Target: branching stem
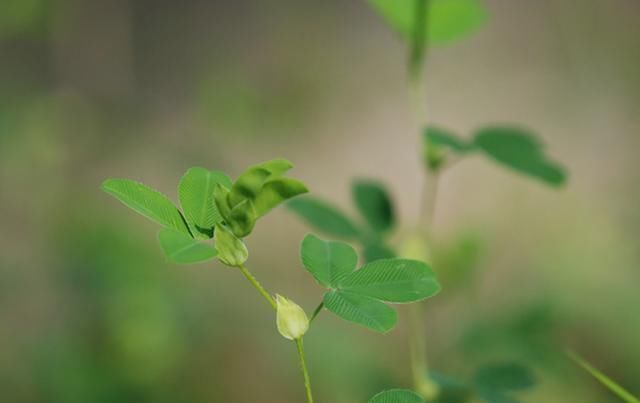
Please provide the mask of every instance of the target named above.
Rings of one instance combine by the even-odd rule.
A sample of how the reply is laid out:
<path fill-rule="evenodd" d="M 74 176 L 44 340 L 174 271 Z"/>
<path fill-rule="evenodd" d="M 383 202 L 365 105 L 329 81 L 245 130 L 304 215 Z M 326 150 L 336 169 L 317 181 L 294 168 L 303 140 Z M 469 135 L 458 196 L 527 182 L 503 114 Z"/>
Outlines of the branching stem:
<path fill-rule="evenodd" d="M 259 282 L 255 276 L 243 265 L 238 266 L 238 268 L 245 277 L 262 295 L 272 307 L 276 311 L 277 307 L 275 300 L 273 298 Z"/>

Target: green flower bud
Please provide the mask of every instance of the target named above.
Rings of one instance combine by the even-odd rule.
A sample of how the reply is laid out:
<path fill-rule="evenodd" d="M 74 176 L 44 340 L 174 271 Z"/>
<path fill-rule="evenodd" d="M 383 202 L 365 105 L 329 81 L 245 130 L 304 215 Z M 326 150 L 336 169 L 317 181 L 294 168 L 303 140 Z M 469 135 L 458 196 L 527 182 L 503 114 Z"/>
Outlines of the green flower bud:
<path fill-rule="evenodd" d="M 292 340 L 300 339 L 307 331 L 309 327 L 309 320 L 303 309 L 292 301 L 279 295 L 276 295 L 277 313 L 277 327 L 280 334 L 287 339 Z"/>
<path fill-rule="evenodd" d="M 217 258 L 223 263 L 230 266 L 237 267 L 243 264 L 248 259 L 248 251 L 243 241 L 235 236 L 227 227 L 220 225 L 216 225 L 214 235 L 215 246 L 218 252 Z"/>

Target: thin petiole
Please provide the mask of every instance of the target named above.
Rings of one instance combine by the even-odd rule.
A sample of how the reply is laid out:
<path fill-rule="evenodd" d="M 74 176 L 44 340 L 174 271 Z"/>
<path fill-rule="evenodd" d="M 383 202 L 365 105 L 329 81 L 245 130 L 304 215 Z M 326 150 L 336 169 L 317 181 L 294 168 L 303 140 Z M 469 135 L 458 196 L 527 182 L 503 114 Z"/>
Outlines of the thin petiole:
<path fill-rule="evenodd" d="M 310 319 L 310 324 L 322 310 L 324 307 L 324 302 L 320 302 L 320 303 L 316 308 L 313 313 Z"/>

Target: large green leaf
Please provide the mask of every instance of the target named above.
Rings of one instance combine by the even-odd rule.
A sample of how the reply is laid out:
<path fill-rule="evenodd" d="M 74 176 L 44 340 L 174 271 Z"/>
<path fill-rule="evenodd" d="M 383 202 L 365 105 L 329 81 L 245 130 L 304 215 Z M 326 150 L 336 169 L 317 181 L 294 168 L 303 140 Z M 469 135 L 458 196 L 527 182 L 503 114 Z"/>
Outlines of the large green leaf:
<path fill-rule="evenodd" d="M 253 202 L 258 217 L 262 216 L 270 210 L 286 200 L 308 192 L 307 187 L 301 182 L 294 179 L 282 177 L 268 180 L 260 190 Z"/>
<path fill-rule="evenodd" d="M 476 132 L 473 143 L 496 161 L 507 167 L 524 174 L 534 177 L 555 186 L 565 183 L 566 175 L 564 169 L 558 164 L 548 159 L 544 152 L 544 147 L 532 133 L 522 129 L 510 127 L 487 127 Z"/>
<path fill-rule="evenodd" d="M 355 270 L 358 258 L 354 249 L 349 245 L 343 242 L 335 241 L 326 241 L 319 238 L 312 234 L 308 234 L 304 239 L 301 246 L 300 255 L 304 266 L 322 286 L 334 288 L 337 286 L 339 280 Z"/>
<path fill-rule="evenodd" d="M 433 271 L 422 261 L 394 258 L 377 260 L 366 264 L 362 268 L 343 278 L 339 283 L 339 289 L 351 293 L 369 297 L 389 302 L 402 303 L 415 302 L 432 296 L 440 292 L 440 286 Z"/>
<path fill-rule="evenodd" d="M 393 227 L 394 221 L 394 213 L 392 203 L 389 195 L 384 187 L 379 183 L 372 181 L 359 180 L 354 182 L 352 186 L 352 193 L 354 202 L 361 214 L 372 229 L 377 232 L 384 232 L 389 230 Z"/>
<path fill-rule="evenodd" d="M 457 40 L 471 33 L 486 20 L 487 12 L 479 0 L 427 0 L 429 6 L 425 11 L 427 19 L 427 26 L 426 35 L 429 41 L 436 43 Z M 368 0 L 372 5 L 391 27 L 407 40 L 411 40 L 414 29 L 416 0 Z"/>
<path fill-rule="evenodd" d="M 569 357 L 573 360 L 603 385 L 623 401 L 630 403 L 640 403 L 640 400 L 634 396 L 625 389 L 595 367 L 578 355 L 572 352 L 568 352 Z"/>
<path fill-rule="evenodd" d="M 378 332 L 385 333 L 392 329 L 395 325 L 397 321 L 397 315 L 395 310 L 376 299 L 365 296 L 337 290 L 332 290 L 325 294 L 323 300 L 325 307 L 330 311 L 348 321 L 356 323 Z"/>
<path fill-rule="evenodd" d="M 359 236 L 360 232 L 357 228 L 347 217 L 334 207 L 318 199 L 310 197 L 303 197 L 294 199 L 287 203 L 288 207 L 304 219 L 311 226 L 329 235 L 338 237 L 349 238 L 355 238 Z"/>
<path fill-rule="evenodd" d="M 222 222 L 223 218 L 218 210 L 214 201 L 214 188 L 218 183 L 228 189 L 232 186 L 231 180 L 223 172 L 217 171 L 212 171 L 199 167 L 194 167 L 189 169 L 181 179 L 179 185 L 178 190 L 179 200 L 184 212 L 185 217 L 190 226 L 192 234 L 199 239 L 207 239 L 212 237 L 215 224 Z"/>
<path fill-rule="evenodd" d="M 141 183 L 127 179 L 114 179 L 106 179 L 102 184 L 102 190 L 113 196 L 129 207 L 148 218 L 168 228 L 174 229 L 185 234 L 191 234 L 181 213 L 167 197 Z"/>
<path fill-rule="evenodd" d="M 370 399 L 368 403 L 425 403 L 424 399 L 414 392 L 409 390 L 399 389 L 393 389 L 385 391 L 379 393 Z"/>
<path fill-rule="evenodd" d="M 217 255 L 217 251 L 212 245 L 200 242 L 181 232 L 166 228 L 159 231 L 159 242 L 168 259 L 176 263 L 193 263 L 205 261 L 213 258 Z"/>

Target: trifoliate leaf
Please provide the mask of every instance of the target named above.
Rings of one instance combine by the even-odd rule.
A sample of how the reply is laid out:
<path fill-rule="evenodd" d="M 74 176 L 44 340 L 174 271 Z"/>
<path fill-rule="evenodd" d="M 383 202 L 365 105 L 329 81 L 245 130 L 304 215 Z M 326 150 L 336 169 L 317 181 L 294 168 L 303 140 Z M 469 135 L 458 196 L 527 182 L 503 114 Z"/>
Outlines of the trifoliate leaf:
<path fill-rule="evenodd" d="M 190 236 L 172 229 L 165 228 L 160 231 L 158 236 L 160 244 L 168 259 L 176 263 L 191 263 L 202 262 L 213 258 L 217 255 L 217 251 L 212 245 L 197 241 Z"/>
<path fill-rule="evenodd" d="M 180 212 L 170 200 L 165 196 L 141 183 L 127 179 L 108 179 L 103 182 L 102 189 L 119 200 L 124 204 L 148 218 L 164 226 L 185 234 L 191 235 L 184 218 Z"/>

